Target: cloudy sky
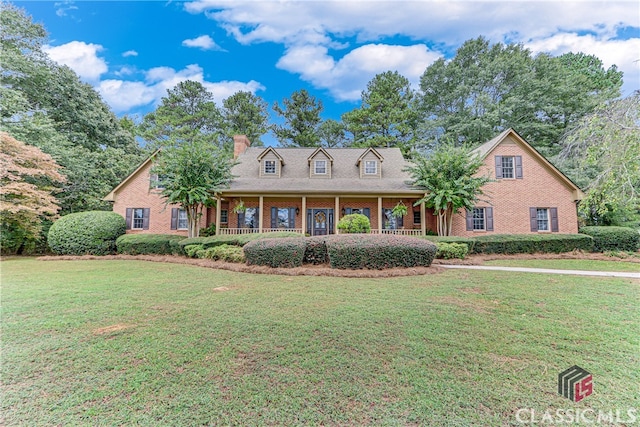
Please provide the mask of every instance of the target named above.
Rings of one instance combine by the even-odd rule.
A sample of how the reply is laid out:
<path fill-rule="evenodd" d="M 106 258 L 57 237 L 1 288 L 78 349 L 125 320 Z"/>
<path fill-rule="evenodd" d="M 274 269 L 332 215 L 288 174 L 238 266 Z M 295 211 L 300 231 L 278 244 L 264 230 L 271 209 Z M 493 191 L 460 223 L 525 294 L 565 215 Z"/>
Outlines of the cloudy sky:
<path fill-rule="evenodd" d="M 186 79 L 201 81 L 213 92 L 218 102 L 239 90 L 253 91 L 271 104 L 304 87 L 325 104 L 324 118 L 339 119 L 340 113 L 356 108 L 362 90 L 374 75 L 389 70 L 397 70 L 416 84 L 427 66 L 440 57 L 451 58 L 463 41 L 483 35 L 493 42 L 521 42 L 533 52 L 547 52 L 556 55 L 571 51 L 593 54 L 601 58 L 607 68 L 615 63 L 625 74 L 624 96 L 640 87 L 640 7 L 638 1 L 368 1 L 281 1 L 198 0 L 190 2 L 154 1 L 119 2 L 114 1 L 15 2 L 48 30 L 51 40 L 46 48 L 51 58 L 72 68 L 87 82 L 93 85 L 117 114 L 143 114 L 153 109 L 169 88 Z"/>

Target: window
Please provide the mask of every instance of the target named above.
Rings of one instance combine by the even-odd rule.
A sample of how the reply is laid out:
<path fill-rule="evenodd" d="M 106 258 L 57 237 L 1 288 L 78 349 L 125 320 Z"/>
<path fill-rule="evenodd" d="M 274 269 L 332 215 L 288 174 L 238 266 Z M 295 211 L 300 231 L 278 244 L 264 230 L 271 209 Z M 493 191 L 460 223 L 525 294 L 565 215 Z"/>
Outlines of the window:
<path fill-rule="evenodd" d="M 326 174 L 327 172 L 326 164 L 326 160 L 315 160 L 314 164 L 315 174 L 320 174 L 318 175 Z"/>
<path fill-rule="evenodd" d="M 421 224 L 421 213 L 418 209 L 418 211 L 413 211 L 413 223 L 416 224 Z"/>
<path fill-rule="evenodd" d="M 374 159 L 374 161 L 365 161 L 365 174 L 377 174 L 377 163 Z"/>
<path fill-rule="evenodd" d="M 485 209 L 483 208 L 473 208 L 473 213 L 472 211 L 473 219 L 473 230 L 485 230 Z"/>
<path fill-rule="evenodd" d="M 544 208 L 537 208 L 536 210 L 537 228 L 538 231 L 549 231 L 549 222 L 548 209 Z"/>
<path fill-rule="evenodd" d="M 502 156 L 502 178 L 514 178 L 514 158 L 510 156 Z"/>
<path fill-rule="evenodd" d="M 265 160 L 264 163 L 264 174 L 276 174 L 276 161 L 274 160 Z"/>
<path fill-rule="evenodd" d="M 185 230 L 188 229 L 188 219 L 186 210 L 182 209 L 178 209 L 178 216 L 177 229 L 181 230 Z"/>
<path fill-rule="evenodd" d="M 403 226 L 403 217 L 398 217 L 394 216 L 391 209 L 383 209 L 383 225 L 385 229 L 391 229 L 395 230 Z"/>
<path fill-rule="evenodd" d="M 532 232 L 540 232 L 538 231 L 547 232 L 558 232 L 559 230 L 558 210 L 554 207 L 549 208 L 531 207 L 530 210 L 530 223 Z"/>
<path fill-rule="evenodd" d="M 151 174 L 150 177 L 150 186 L 152 189 L 163 190 L 165 189 L 164 181 L 166 180 L 166 176 L 162 175 L 155 174 Z"/>
<path fill-rule="evenodd" d="M 144 225 L 144 209 L 142 208 L 134 208 L 132 211 L 132 229 L 143 229 Z"/>
<path fill-rule="evenodd" d="M 290 216 L 289 218 L 290 209 L 288 208 L 278 208 L 277 210 L 276 223 L 276 228 L 289 228 Z"/>
<path fill-rule="evenodd" d="M 258 208 L 246 208 L 244 214 L 240 214 L 240 219 L 239 227 L 244 228 L 258 228 L 258 224 L 259 220 L 258 215 Z"/>
<path fill-rule="evenodd" d="M 222 212 L 221 213 L 220 222 L 224 224 L 228 223 L 228 210 L 224 209 L 220 211 Z"/>

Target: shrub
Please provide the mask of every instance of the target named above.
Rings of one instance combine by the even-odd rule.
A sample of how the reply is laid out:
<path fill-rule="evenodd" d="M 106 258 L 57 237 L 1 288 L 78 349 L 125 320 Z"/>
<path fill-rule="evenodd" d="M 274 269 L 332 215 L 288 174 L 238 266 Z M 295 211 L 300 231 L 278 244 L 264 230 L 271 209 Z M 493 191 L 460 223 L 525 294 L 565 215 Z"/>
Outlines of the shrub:
<path fill-rule="evenodd" d="M 217 246 L 206 249 L 202 257 L 207 259 L 218 260 L 235 263 L 241 263 L 245 262 L 245 258 L 244 253 L 242 248 L 237 246 L 231 245 L 220 245 L 222 246 Z"/>
<path fill-rule="evenodd" d="M 184 246 L 196 244 L 202 245 L 206 249 L 225 244 L 239 246 L 241 247 L 251 241 L 267 238 L 296 237 L 302 238 L 301 233 L 291 232 L 273 232 L 271 233 L 254 233 L 234 235 L 222 235 L 206 237 L 188 238 L 180 242 L 180 246 Z"/>
<path fill-rule="evenodd" d="M 204 237 L 206 237 L 215 236 L 216 230 L 216 226 L 214 222 L 207 227 L 205 228 L 201 228 L 199 232 L 199 236 Z"/>
<path fill-rule="evenodd" d="M 597 252 L 614 251 L 627 251 L 636 252 L 640 247 L 640 233 L 636 230 L 626 227 L 604 226 L 586 226 L 579 229 L 580 233 L 588 235 L 592 237 L 594 242 L 593 251 Z"/>
<path fill-rule="evenodd" d="M 198 251 L 200 251 L 204 250 L 202 246 L 203 245 L 198 245 L 192 244 L 194 245 L 188 245 L 183 247 L 184 249 L 185 255 L 190 258 L 194 258 L 198 257 Z"/>
<path fill-rule="evenodd" d="M 298 267 L 302 265 L 306 244 L 304 238 L 264 238 L 247 243 L 243 248 L 248 265 L 266 265 L 272 267 L 283 267 L 287 268 L 294 267 Z"/>
<path fill-rule="evenodd" d="M 305 243 L 306 243 L 304 256 L 303 263 L 308 264 L 324 264 L 328 262 L 328 256 L 325 236 L 315 236 L 311 237 L 305 238 Z"/>
<path fill-rule="evenodd" d="M 162 255 L 175 253 L 176 245 L 171 245 L 172 240 L 178 242 L 186 238 L 183 236 L 175 235 L 153 234 L 126 234 L 119 237 L 116 241 L 117 253 L 134 255 L 139 254 L 158 254 Z"/>
<path fill-rule="evenodd" d="M 406 236 L 386 235 L 344 235 L 342 236 L 332 236 L 326 239 L 327 250 L 331 267 L 341 269 L 379 269 L 401 267 L 429 266 L 435 257 L 437 247 L 432 243 L 425 240 Z"/>
<path fill-rule="evenodd" d="M 116 253 L 116 239 L 126 233 L 126 224 L 124 218 L 117 213 L 104 211 L 88 211 L 65 215 L 52 224 L 48 234 L 48 244 L 54 253 L 64 255 L 104 255 Z"/>
<path fill-rule="evenodd" d="M 476 241 L 474 237 L 469 237 L 447 236 L 428 235 L 423 238 L 436 244 L 441 243 L 450 243 L 463 244 L 467 245 L 469 253 L 474 253 L 474 246 Z"/>
<path fill-rule="evenodd" d="M 467 245 L 463 243 L 452 243 L 438 242 L 436 244 L 437 250 L 436 254 L 436 258 L 443 259 L 451 259 L 455 258 L 464 259 L 468 253 L 469 249 Z"/>
<path fill-rule="evenodd" d="M 349 214 L 342 217 L 337 224 L 337 228 L 342 231 L 346 233 L 369 233 L 370 229 L 370 223 L 369 219 L 364 215 L 355 213 L 357 214 Z"/>
<path fill-rule="evenodd" d="M 496 254 L 545 253 L 556 253 L 569 252 L 575 250 L 591 251 L 593 245 L 593 241 L 589 236 L 577 234 L 554 234 L 498 235 L 487 235 L 475 237 L 473 253 Z"/>

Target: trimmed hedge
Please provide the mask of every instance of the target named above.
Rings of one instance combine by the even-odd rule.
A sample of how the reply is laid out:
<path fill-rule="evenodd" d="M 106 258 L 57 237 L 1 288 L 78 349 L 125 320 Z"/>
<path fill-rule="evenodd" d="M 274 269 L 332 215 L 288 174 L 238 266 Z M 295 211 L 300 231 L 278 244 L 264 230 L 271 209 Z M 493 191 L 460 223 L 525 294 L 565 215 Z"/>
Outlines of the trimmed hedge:
<path fill-rule="evenodd" d="M 436 246 L 430 242 L 412 237 L 391 235 L 353 235 L 332 236 L 326 239 L 326 244 L 331 268 L 344 269 L 380 269 L 400 267 L 430 266 L 436 254 Z"/>
<path fill-rule="evenodd" d="M 204 253 L 204 249 L 203 249 L 202 245 L 192 244 L 193 245 L 188 245 L 183 247 L 186 256 L 190 258 L 199 258 L 199 252 Z"/>
<path fill-rule="evenodd" d="M 212 247 L 202 251 L 197 252 L 198 257 L 207 259 L 224 261 L 234 263 L 245 263 L 245 258 L 243 248 L 237 246 L 231 245 L 221 245 L 219 246 Z"/>
<path fill-rule="evenodd" d="M 52 224 L 48 234 L 48 244 L 54 253 L 62 255 L 106 255 L 116 253 L 116 239 L 126 233 L 126 224 L 124 218 L 117 213 L 105 211 L 88 211 L 65 215 Z"/>
<path fill-rule="evenodd" d="M 265 238 L 252 241 L 247 243 L 243 248 L 248 265 L 264 265 L 272 267 L 281 267 L 288 268 L 301 266 L 303 261 L 306 245 L 305 239 L 300 237 L 293 238 Z"/>
<path fill-rule="evenodd" d="M 128 254 L 132 255 L 143 254 L 158 254 L 162 255 L 167 254 L 185 254 L 177 243 L 185 238 L 186 236 L 158 234 L 126 234 L 121 236 L 116 240 L 117 254 Z M 172 245 L 175 240 L 176 244 Z"/>
<path fill-rule="evenodd" d="M 306 245 L 304 254 L 303 263 L 308 264 L 312 264 L 316 265 L 320 264 L 324 264 L 328 262 L 328 255 L 325 236 L 314 236 L 305 238 Z"/>
<path fill-rule="evenodd" d="M 441 243 L 450 243 L 463 244 L 467 245 L 469 253 L 474 253 L 475 238 L 471 237 L 447 236 L 437 236 L 427 235 L 429 236 L 420 237 L 436 244 Z"/>
<path fill-rule="evenodd" d="M 437 242 L 436 244 L 437 250 L 436 254 L 436 258 L 443 259 L 452 259 L 456 258 L 463 259 L 465 258 L 469 250 L 468 246 L 463 243 L 455 243 Z"/>
<path fill-rule="evenodd" d="M 428 236 L 424 239 L 437 242 L 454 243 L 464 243 L 469 245 L 469 253 L 476 254 L 508 254 L 531 253 L 556 253 L 569 252 L 576 250 L 591 251 L 593 247 L 593 239 L 583 234 L 529 234 L 519 235 L 493 234 L 467 238 L 450 236 L 442 237 Z"/>
<path fill-rule="evenodd" d="M 291 232 L 274 232 L 270 233 L 254 233 L 234 235 L 222 235 L 206 237 L 188 238 L 180 242 L 180 246 L 184 246 L 196 244 L 202 245 L 204 249 L 222 245 L 233 245 L 241 247 L 252 241 L 260 239 L 269 238 L 296 237 L 302 237 L 301 233 Z"/>
<path fill-rule="evenodd" d="M 605 226 L 586 226 L 579 229 L 580 233 L 588 235 L 592 237 L 594 242 L 593 249 L 594 252 L 616 251 L 627 251 L 636 252 L 640 247 L 640 233 L 636 230 L 627 227 Z"/>

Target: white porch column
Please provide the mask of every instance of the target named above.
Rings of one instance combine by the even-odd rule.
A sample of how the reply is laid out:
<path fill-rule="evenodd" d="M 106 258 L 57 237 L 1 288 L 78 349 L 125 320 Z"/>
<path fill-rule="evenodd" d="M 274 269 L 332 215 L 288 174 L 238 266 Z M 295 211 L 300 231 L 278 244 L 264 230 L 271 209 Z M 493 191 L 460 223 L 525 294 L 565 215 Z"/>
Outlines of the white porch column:
<path fill-rule="evenodd" d="M 421 226 L 421 233 L 423 236 L 426 235 L 426 211 L 425 204 L 421 202 L 420 206 Z"/>
<path fill-rule="evenodd" d="M 263 233 L 263 228 L 264 206 L 264 197 L 260 195 L 259 200 L 259 233 Z"/>
<path fill-rule="evenodd" d="M 334 218 L 334 231 L 333 229 L 334 234 L 338 234 L 338 226 L 337 228 L 339 217 L 340 219 L 339 200 L 339 196 L 336 196 L 335 199 Z"/>
<path fill-rule="evenodd" d="M 382 232 L 383 223 L 382 212 L 382 197 L 378 197 L 378 234 L 381 234 Z"/>
<path fill-rule="evenodd" d="M 216 218 L 215 222 L 216 226 L 216 230 L 215 234 L 218 235 L 220 234 L 221 214 L 221 199 L 220 194 L 216 195 Z"/>
<path fill-rule="evenodd" d="M 302 229 L 302 233 L 304 234 L 306 233 L 307 225 L 306 220 L 307 222 L 307 214 L 306 209 L 307 211 L 306 202 L 306 196 L 302 196 L 301 209 L 301 215 L 302 219 L 301 223 Z"/>

